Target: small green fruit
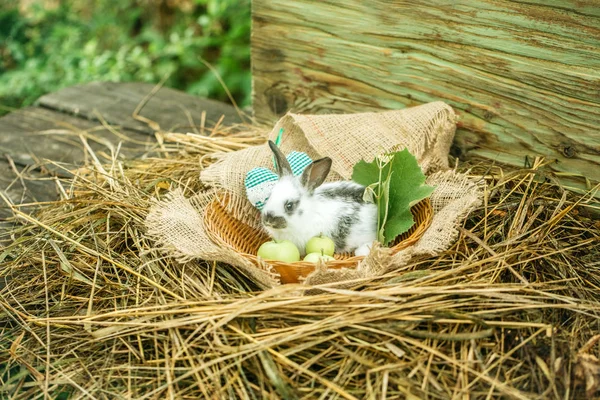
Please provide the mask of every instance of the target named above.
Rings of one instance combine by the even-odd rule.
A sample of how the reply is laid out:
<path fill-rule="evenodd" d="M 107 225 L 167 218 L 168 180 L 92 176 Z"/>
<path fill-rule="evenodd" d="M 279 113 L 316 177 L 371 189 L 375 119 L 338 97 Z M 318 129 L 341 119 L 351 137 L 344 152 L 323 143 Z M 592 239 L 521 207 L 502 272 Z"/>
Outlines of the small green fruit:
<path fill-rule="evenodd" d="M 335 244 L 333 240 L 328 237 L 321 234 L 312 238 L 307 242 L 306 247 L 306 253 L 316 253 L 323 254 L 329 256 L 333 256 L 335 249 Z"/>
<path fill-rule="evenodd" d="M 298 249 L 295 244 L 288 240 L 279 241 L 271 240 L 273 241 L 266 242 L 261 245 L 258 251 L 257 255 L 263 259 L 268 260 L 273 260 L 287 262 L 295 262 L 300 260 L 300 254 Z"/>
<path fill-rule="evenodd" d="M 328 255 L 323 255 L 319 253 L 315 252 L 307 254 L 303 260 L 304 261 L 315 263 L 319 262 L 319 260 L 321 260 L 326 263 L 327 262 L 334 260 L 334 258 Z"/>

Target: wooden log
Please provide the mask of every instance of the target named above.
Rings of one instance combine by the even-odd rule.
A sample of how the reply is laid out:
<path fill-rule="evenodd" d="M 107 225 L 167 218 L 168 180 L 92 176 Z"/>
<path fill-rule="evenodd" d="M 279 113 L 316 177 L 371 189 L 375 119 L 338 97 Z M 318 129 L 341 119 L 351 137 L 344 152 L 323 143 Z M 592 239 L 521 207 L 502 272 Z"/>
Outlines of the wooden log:
<path fill-rule="evenodd" d="M 86 84 L 69 87 L 41 97 L 37 102 L 39 106 L 59 111 L 95 121 L 99 120 L 99 116 L 111 124 L 116 124 L 130 130 L 152 134 L 156 131 L 146 122 L 133 117 L 134 112 L 145 97 L 151 93 L 155 85 L 137 82 L 131 83 L 94 82 Z M 229 125 L 241 122 L 240 116 L 234 107 L 218 101 L 195 97 L 180 91 L 163 87 L 150 97 L 139 113 L 143 117 L 155 122 L 161 129 L 185 133 L 194 131 L 192 125 L 198 126 L 201 122 L 202 114 L 205 113 L 206 126 L 211 127 L 224 115 L 223 123 Z"/>
<path fill-rule="evenodd" d="M 522 166 L 535 157 L 542 156 L 553 161 L 551 168 L 560 174 L 566 185 L 585 190 L 600 180 L 600 11 L 597 0 L 528 0 L 471 0 L 391 1 L 331 0 L 316 2 L 308 0 L 253 0 L 252 57 L 255 119 L 263 123 L 271 123 L 288 111 L 311 113 L 341 113 L 403 108 L 438 100 L 446 101 L 458 112 L 460 119 L 452 154 L 464 158 L 476 156 L 501 163 Z"/>

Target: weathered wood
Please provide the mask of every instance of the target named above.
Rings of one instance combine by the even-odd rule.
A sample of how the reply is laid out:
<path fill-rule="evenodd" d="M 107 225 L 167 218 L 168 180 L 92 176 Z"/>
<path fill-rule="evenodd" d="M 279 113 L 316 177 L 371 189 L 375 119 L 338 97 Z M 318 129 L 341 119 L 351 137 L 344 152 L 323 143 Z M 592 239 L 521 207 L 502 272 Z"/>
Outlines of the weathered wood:
<path fill-rule="evenodd" d="M 306 0 L 253 0 L 252 64 L 253 68 L 253 101 L 255 116 L 259 122 L 272 123 L 287 111 L 318 113 L 354 112 L 408 107 L 440 99 L 453 106 L 460 118 L 454 149 L 455 155 L 463 157 L 477 156 L 513 165 L 526 165 L 526 159 L 541 156 L 557 161 L 551 166 L 557 173 L 578 175 L 563 178 L 567 184 L 585 188 L 585 180 L 600 181 L 600 10 L 597 0 L 518 1 L 514 0 L 468 0 L 394 1 L 329 0 L 321 2 Z"/>
<path fill-rule="evenodd" d="M 55 111 L 38 107 L 27 107 L 0 118 L 0 158 L 10 157 L 17 165 L 26 166 L 46 164 L 46 168 L 53 170 L 60 176 L 65 174 L 61 168 L 54 168 L 45 161 L 49 160 L 70 166 L 80 164 L 89 157 L 89 153 L 85 149 L 82 138 L 86 140 L 89 146 L 102 162 L 109 162 L 111 157 L 110 146 L 116 149 L 118 143 L 123 142 L 122 147 L 118 155 L 120 159 L 133 158 L 151 150 L 155 142 L 154 138 L 146 134 L 130 130 L 104 127 L 99 123 L 71 116 Z"/>
<path fill-rule="evenodd" d="M 52 178 L 44 175 L 28 167 L 23 167 L 16 165 L 12 165 L 8 161 L 0 160 L 0 187 L 2 191 L 13 204 L 31 203 L 40 202 L 55 201 L 58 197 L 58 193 L 56 184 Z M 11 214 L 8 206 L 4 201 L 0 200 L 0 218 L 5 218 Z"/>
<path fill-rule="evenodd" d="M 121 142 L 118 158 L 122 160 L 135 158 L 145 155 L 153 155 L 152 150 L 157 146 L 153 134 L 158 127 L 135 119 L 132 115 L 138 105 L 153 90 L 153 85 L 138 83 L 92 83 L 61 90 L 38 99 L 37 106 L 18 110 L 0 118 L 0 190 L 15 204 L 58 200 L 58 192 L 53 176 L 68 177 L 69 173 L 62 168 L 54 167 L 50 161 L 59 163 L 65 168 L 73 168 L 83 163 L 89 156 L 82 139 L 83 138 L 101 162 L 111 162 L 111 151 Z M 240 117 L 232 106 L 219 102 L 197 98 L 179 91 L 163 88 L 153 95 L 139 114 L 159 124 L 160 129 L 184 132 L 193 131 L 191 124 L 200 125 L 204 114 L 206 127 L 210 127 L 224 115 L 223 124 L 240 123 Z M 12 215 L 5 203 L 0 200 L 0 248 L 10 240 L 5 230 L 14 224 L 5 220 Z M 33 207 L 21 208 L 28 213 Z M 109 125 L 102 125 L 103 120 Z"/>
<path fill-rule="evenodd" d="M 54 177 L 67 177 L 71 175 L 66 169 L 71 169 L 83 163 L 90 156 L 82 141 L 83 137 L 101 162 L 110 162 L 111 157 L 110 146 L 115 150 L 119 142 L 123 143 L 118 155 L 119 160 L 131 159 L 143 154 L 150 154 L 156 140 L 147 134 L 125 129 L 117 129 L 104 127 L 99 123 L 71 116 L 55 111 L 38 107 L 28 107 L 16 111 L 0 118 L 0 189 L 12 203 L 16 204 L 55 201 L 59 196 Z M 12 239 L 6 235 L 7 230 L 13 226 L 14 222 L 5 221 L 13 215 L 6 203 L 0 199 L 0 247 L 9 243 Z M 32 212 L 36 206 L 19 208 L 25 212 Z M 53 162 L 59 163 L 61 167 L 54 166 Z"/>
<path fill-rule="evenodd" d="M 3 194 L 14 204 L 34 203 L 41 202 L 53 201 L 58 199 L 58 193 L 55 181 L 50 177 L 28 167 L 24 167 L 7 162 L 9 161 L 0 160 L 0 188 Z M 16 221 L 10 221 L 12 213 L 8 205 L 0 198 L 0 249 L 11 242 L 12 238 L 5 232 L 15 225 Z M 28 206 L 19 208 L 24 212 L 30 212 L 36 207 L 32 206 Z"/>
<path fill-rule="evenodd" d="M 0 160 L 0 187 L 10 200 L 16 204 L 21 203 L 44 202 L 56 200 L 58 194 L 54 180 L 52 177 L 45 176 L 32 168 L 14 165 L 4 160 Z M 0 207 L 6 207 L 5 203 L 0 200 Z"/>
<path fill-rule="evenodd" d="M 131 130 L 152 134 L 156 131 L 145 122 L 134 118 L 133 113 L 144 98 L 152 92 L 154 85 L 143 83 L 92 82 L 87 84 L 65 88 L 57 92 L 43 96 L 37 101 L 37 105 L 96 121 L 100 116 L 109 123 L 118 125 Z M 206 126 L 214 125 L 224 114 L 224 123 L 229 125 L 241 122 L 240 116 L 233 106 L 217 101 L 195 97 L 180 91 L 164 87 L 151 96 L 139 114 L 159 124 L 161 129 L 179 132 L 192 132 L 192 123 L 197 126 L 201 123 L 202 113 L 206 113 Z"/>

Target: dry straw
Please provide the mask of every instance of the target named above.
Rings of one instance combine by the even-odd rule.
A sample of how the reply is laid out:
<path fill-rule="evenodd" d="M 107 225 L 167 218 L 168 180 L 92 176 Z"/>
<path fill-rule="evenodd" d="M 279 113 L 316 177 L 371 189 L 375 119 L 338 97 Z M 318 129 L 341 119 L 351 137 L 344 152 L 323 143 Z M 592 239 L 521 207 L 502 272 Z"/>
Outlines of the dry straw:
<path fill-rule="evenodd" d="M 287 285 L 260 292 L 242 270 L 212 262 L 189 262 L 184 265 L 156 253 L 142 232 L 151 197 L 164 195 L 168 188 L 180 187 L 186 195 L 203 190 L 197 179 L 197 164 L 209 165 L 213 151 L 237 150 L 265 141 L 261 132 L 238 129 L 237 134 L 218 129 L 209 136 L 172 134 L 162 135 L 161 156 L 127 163 L 116 162 L 89 165 L 72 180 L 61 182 L 68 199 L 44 205 L 34 217 L 23 213 L 15 206 L 14 242 L 0 252 L 0 397 L 16 399 L 55 398 L 62 393 L 71 393 L 71 398 L 218 399 L 473 399 L 477 398 L 562 399 L 581 398 L 595 394 L 600 376 L 597 335 L 600 330 L 600 225 L 590 217 L 590 199 L 565 192 L 539 160 L 529 169 L 491 168 L 486 164 L 472 166 L 471 174 L 487 181 L 486 202 L 465 220 L 455 245 L 435 258 L 425 256 L 377 278 L 355 280 L 345 290 L 322 284 L 315 296 L 297 296 L 300 285 Z"/>

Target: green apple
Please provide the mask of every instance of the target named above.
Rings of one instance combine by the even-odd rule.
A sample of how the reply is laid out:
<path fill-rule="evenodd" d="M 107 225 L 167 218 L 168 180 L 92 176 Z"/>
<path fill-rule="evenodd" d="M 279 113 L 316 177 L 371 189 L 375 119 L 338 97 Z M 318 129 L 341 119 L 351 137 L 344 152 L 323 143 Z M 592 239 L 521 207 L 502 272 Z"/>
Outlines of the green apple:
<path fill-rule="evenodd" d="M 333 256 L 335 249 L 335 244 L 333 240 L 328 237 L 322 234 L 312 238 L 307 242 L 306 247 L 306 253 L 317 253 L 326 255 Z"/>
<path fill-rule="evenodd" d="M 288 240 L 279 241 L 273 240 L 268 242 L 263 243 L 260 247 L 257 254 L 260 257 L 266 260 L 274 260 L 286 262 L 295 262 L 300 260 L 300 254 L 298 249 L 295 244 Z"/>
<path fill-rule="evenodd" d="M 304 261 L 316 263 L 320 260 L 321 260 L 326 263 L 327 262 L 334 260 L 334 258 L 328 255 L 325 255 L 317 252 L 314 252 L 307 254 L 303 260 Z"/>

